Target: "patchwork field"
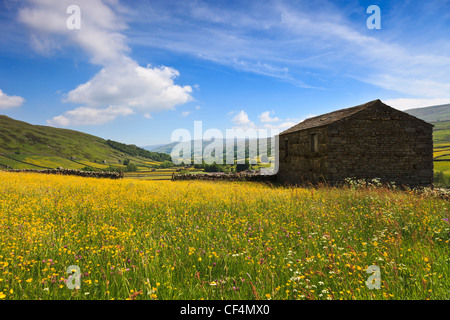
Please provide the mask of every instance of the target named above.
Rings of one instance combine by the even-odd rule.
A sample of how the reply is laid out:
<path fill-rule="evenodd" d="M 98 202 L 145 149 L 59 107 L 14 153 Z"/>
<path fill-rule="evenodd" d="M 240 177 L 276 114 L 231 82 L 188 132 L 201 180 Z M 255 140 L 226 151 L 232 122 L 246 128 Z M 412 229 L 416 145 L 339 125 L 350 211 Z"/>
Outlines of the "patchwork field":
<path fill-rule="evenodd" d="M 256 183 L 229 182 L 111 180 L 0 171 L 0 299 L 291 299 L 450 299 L 449 203 L 442 200 L 394 190 L 380 189 L 321 188 L 317 189 L 274 187 Z M 365 271 L 372 265 L 380 267 L 381 289 L 369 289 L 365 281 L 372 275 Z M 72 271 L 75 280 L 66 281 Z M 78 278 L 79 289 L 72 289 Z"/>
<path fill-rule="evenodd" d="M 72 159 L 60 156 L 32 154 L 3 153 L 5 154 L 0 154 L 0 167 L 8 167 L 16 169 L 22 169 L 26 168 L 37 169 L 54 169 L 60 167 L 67 169 L 74 169 L 78 170 L 86 167 L 90 167 L 96 170 L 104 170 L 112 166 L 118 169 L 126 169 L 125 165 L 118 163 L 117 159 L 113 159 L 104 163 L 95 162 L 84 159 Z M 147 171 L 154 165 L 160 164 L 160 162 L 153 161 L 151 162 L 147 161 L 143 158 L 131 156 L 127 157 L 131 163 L 136 165 L 138 170 Z"/>

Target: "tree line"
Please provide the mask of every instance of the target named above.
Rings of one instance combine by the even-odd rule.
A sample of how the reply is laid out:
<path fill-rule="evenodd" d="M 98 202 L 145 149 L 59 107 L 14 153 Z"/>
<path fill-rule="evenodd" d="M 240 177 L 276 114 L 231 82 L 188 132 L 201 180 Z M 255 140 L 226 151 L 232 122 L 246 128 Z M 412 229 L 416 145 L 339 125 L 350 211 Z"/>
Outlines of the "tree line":
<path fill-rule="evenodd" d="M 139 147 L 135 145 L 130 145 L 111 140 L 108 139 L 106 142 L 110 147 L 121 152 L 134 156 L 139 156 L 150 159 L 156 161 L 162 162 L 167 161 L 171 161 L 171 157 L 169 154 L 153 152 Z"/>

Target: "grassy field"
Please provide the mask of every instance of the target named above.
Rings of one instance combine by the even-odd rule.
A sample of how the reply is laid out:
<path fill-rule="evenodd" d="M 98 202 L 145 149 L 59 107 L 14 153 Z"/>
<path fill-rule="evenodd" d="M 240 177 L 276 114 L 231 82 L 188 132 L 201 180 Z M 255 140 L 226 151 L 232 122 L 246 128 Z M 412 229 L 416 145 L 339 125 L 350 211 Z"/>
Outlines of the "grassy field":
<path fill-rule="evenodd" d="M 0 173 L 0 299 L 277 299 L 450 299 L 449 202 L 405 192 L 376 189 L 323 188 L 317 189 L 276 187 L 255 183 L 229 182 L 112 180 L 24 173 Z M 381 273 L 381 289 L 369 289 L 365 283 L 371 274 L 365 272 L 370 265 L 379 266 Z M 68 266 L 79 266 L 80 289 L 68 289 Z"/>
<path fill-rule="evenodd" d="M 85 167 L 90 167 L 99 170 L 104 170 L 111 166 L 122 170 L 126 168 L 126 166 L 117 162 L 119 161 L 112 160 L 105 163 L 94 162 L 84 159 L 76 159 L 72 160 L 69 158 L 58 156 L 34 154 L 24 154 L 6 153 L 4 154 L 0 154 L 0 167 L 8 167 L 16 169 L 22 169 L 26 168 L 37 169 L 54 169 L 60 167 L 67 169 L 81 169 Z M 137 166 L 138 171 L 148 171 L 153 166 L 162 163 L 160 162 L 151 162 L 152 164 L 148 163 L 145 158 L 132 156 L 128 156 L 127 159 Z"/>
<path fill-rule="evenodd" d="M 40 166 L 36 166 L 30 163 L 25 163 L 17 161 L 10 157 L 10 155 L 1 155 L 0 153 L 0 168 L 2 169 L 8 167 L 18 169 L 38 169 L 42 170 L 43 168 Z"/>
<path fill-rule="evenodd" d="M 450 121 L 442 121 L 433 123 L 434 127 L 433 134 L 433 150 L 434 148 L 433 156 L 435 160 L 433 164 L 434 166 L 434 172 L 442 172 L 448 177 L 450 177 Z M 441 161 L 435 161 L 439 159 Z"/>

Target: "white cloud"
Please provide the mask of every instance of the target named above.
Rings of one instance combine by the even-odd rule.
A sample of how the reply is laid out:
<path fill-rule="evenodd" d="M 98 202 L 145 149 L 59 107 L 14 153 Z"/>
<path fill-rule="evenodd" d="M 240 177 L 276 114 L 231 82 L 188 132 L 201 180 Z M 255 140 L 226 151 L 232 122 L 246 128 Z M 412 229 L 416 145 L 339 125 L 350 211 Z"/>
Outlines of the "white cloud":
<path fill-rule="evenodd" d="M 102 65 L 113 63 L 125 55 L 130 50 L 126 42 L 126 37 L 119 32 L 126 29 L 126 25 L 119 15 L 116 14 L 113 9 L 123 10 L 117 1 L 105 1 L 105 3 L 100 0 L 79 0 L 75 3 L 80 7 L 81 15 L 81 29 L 72 30 L 67 28 L 66 22 L 70 15 L 66 13 L 67 8 L 74 3 L 70 0 L 48 1 L 50 0 L 34 0 L 29 2 L 29 5 L 20 9 L 18 17 L 19 21 L 30 27 L 31 34 L 33 35 L 33 46 L 41 51 L 54 48 L 57 42 L 63 42 L 73 44 L 82 48 L 90 55 L 91 62 Z M 49 37 L 49 35 L 58 36 L 60 38 Z"/>
<path fill-rule="evenodd" d="M 124 106 L 114 106 L 112 105 L 106 108 L 98 108 L 80 107 L 73 110 L 68 111 L 61 115 L 55 117 L 50 120 L 47 120 L 47 124 L 53 126 L 62 126 L 93 125 L 98 125 L 113 121 L 116 117 L 129 115 L 134 113 L 132 109 L 128 107 Z"/>
<path fill-rule="evenodd" d="M 274 111 L 267 111 L 262 113 L 258 116 L 262 124 L 257 125 L 249 119 L 248 114 L 243 110 L 237 113 L 233 111 L 227 113 L 229 117 L 235 114 L 237 114 L 230 120 L 236 124 L 232 129 L 269 129 L 282 131 L 287 129 L 309 118 L 317 116 L 313 114 L 310 114 L 301 119 L 297 119 L 291 118 L 281 119 L 277 117 L 273 118 L 269 116 Z M 276 124 L 275 122 L 281 122 Z"/>
<path fill-rule="evenodd" d="M 272 118 L 270 115 L 275 113 L 272 111 L 266 111 L 264 112 L 258 116 L 261 122 L 275 122 L 282 121 L 277 117 Z"/>
<path fill-rule="evenodd" d="M 151 112 L 172 109 L 179 104 L 183 104 L 192 100 L 190 94 L 192 90 L 190 86 L 186 86 L 182 87 L 174 84 L 174 80 L 179 74 L 177 70 L 166 67 L 150 67 L 145 68 L 140 66 L 134 61 L 130 59 L 120 64 L 111 65 L 104 68 L 90 80 L 68 93 L 66 102 L 78 103 L 91 107 L 99 107 L 114 104 L 123 105 L 138 111 L 147 112 Z"/>
<path fill-rule="evenodd" d="M 191 115 L 191 111 L 184 111 L 181 113 L 181 117 L 182 115 L 184 117 L 189 115 L 190 113 Z"/>
<path fill-rule="evenodd" d="M 66 12 L 67 6 L 74 4 L 72 0 L 51 1 L 47 0 L 33 0 L 19 11 L 19 20 L 31 28 L 31 42 L 34 49 L 42 54 L 51 54 L 65 45 L 70 45 L 81 48 L 90 57 L 90 62 L 102 66 L 101 70 L 89 80 L 69 92 L 63 101 L 83 105 L 75 109 L 49 120 L 49 123 L 62 125 L 101 124 L 112 120 L 117 117 L 126 115 L 132 112 L 142 112 L 145 116 L 153 112 L 173 109 L 177 106 L 192 100 L 192 86 L 180 86 L 173 82 L 180 75 L 177 70 L 164 66 L 154 67 L 150 66 L 142 67 L 127 55 L 130 51 L 125 35 L 120 33 L 128 27 L 119 14 L 128 11 L 115 0 L 102 1 L 98 0 L 78 0 L 77 4 L 81 11 L 81 28 L 73 30 L 67 28 L 66 21 L 69 16 Z M 88 113 L 92 118 L 80 116 Z"/>
<path fill-rule="evenodd" d="M 403 98 L 398 99 L 393 99 L 383 100 L 384 103 L 390 106 L 399 110 L 406 110 L 410 109 L 426 107 L 446 104 L 450 104 L 450 98 L 441 98 L 421 99 Z"/>
<path fill-rule="evenodd" d="M 250 120 L 247 113 L 243 110 L 240 111 L 230 120 L 236 124 L 236 126 L 232 128 L 235 129 L 243 129 L 243 130 L 256 128 L 256 127 L 253 121 L 250 121 Z M 228 117 L 234 114 L 236 112 L 232 111 L 228 113 Z"/>
<path fill-rule="evenodd" d="M 254 123 L 249 120 L 248 115 L 245 111 L 241 110 L 236 116 L 234 116 L 232 120 L 235 124 L 240 125 L 251 125 Z"/>
<path fill-rule="evenodd" d="M 18 107 L 22 105 L 25 101 L 25 99 L 19 96 L 9 96 L 0 89 L 0 109 L 6 109 Z"/>

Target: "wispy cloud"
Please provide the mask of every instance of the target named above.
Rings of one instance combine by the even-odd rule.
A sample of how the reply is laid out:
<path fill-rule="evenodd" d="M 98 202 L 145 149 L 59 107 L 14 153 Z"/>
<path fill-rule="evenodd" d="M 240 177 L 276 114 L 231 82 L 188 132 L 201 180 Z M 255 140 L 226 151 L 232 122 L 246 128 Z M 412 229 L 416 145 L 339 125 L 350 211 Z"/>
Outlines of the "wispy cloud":
<path fill-rule="evenodd" d="M 196 1 L 192 3 L 177 3 L 177 9 L 163 3 L 145 3 L 139 12 L 146 12 L 135 19 L 141 30 L 157 28 L 158 32 L 148 32 L 132 30 L 128 32 L 130 43 L 181 52 L 228 66 L 243 71 L 263 75 L 292 83 L 302 88 L 323 88 L 316 85 L 322 79 L 323 73 L 334 74 L 367 83 L 400 94 L 418 98 L 444 96 L 450 90 L 450 56 L 444 48 L 450 48 L 450 42 L 444 33 L 434 32 L 434 39 L 428 37 L 427 28 L 433 28 L 433 24 L 424 24 L 413 36 L 421 42 L 409 42 L 410 34 L 396 30 L 406 30 L 402 23 L 410 24 L 416 21 L 423 22 L 421 17 L 405 18 L 404 4 L 394 2 L 388 10 L 384 11 L 385 6 L 381 5 L 384 21 L 382 33 L 371 32 L 365 27 L 366 7 L 352 2 L 351 16 L 359 15 L 357 22 L 350 19 L 349 6 L 324 0 L 319 2 L 301 1 L 294 2 L 280 1 L 265 1 L 263 6 L 256 2 L 246 2 L 238 7 L 226 7 L 220 2 Z M 414 12 L 419 15 L 422 7 L 436 14 L 450 8 L 449 2 L 430 1 L 417 4 Z"/>

